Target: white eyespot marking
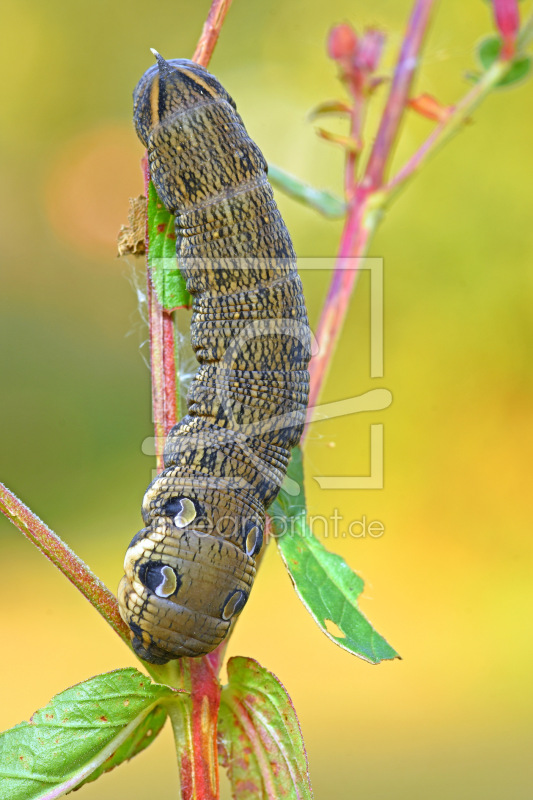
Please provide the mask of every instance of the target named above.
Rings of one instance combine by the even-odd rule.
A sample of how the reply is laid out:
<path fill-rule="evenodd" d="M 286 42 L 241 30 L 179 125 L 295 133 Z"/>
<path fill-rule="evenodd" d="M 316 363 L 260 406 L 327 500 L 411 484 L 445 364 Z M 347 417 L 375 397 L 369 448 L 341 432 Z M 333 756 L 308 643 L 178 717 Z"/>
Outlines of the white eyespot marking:
<path fill-rule="evenodd" d="M 175 516 L 173 521 L 177 528 L 184 528 L 194 520 L 196 516 L 196 510 L 193 502 L 187 498 L 180 498 L 179 501 L 181 505 L 180 511 Z"/>
<path fill-rule="evenodd" d="M 247 555 L 252 556 L 256 551 L 256 546 L 258 542 L 259 530 L 257 526 L 253 526 L 248 533 L 246 537 L 246 541 L 245 546 Z"/>
<path fill-rule="evenodd" d="M 247 600 L 247 595 L 241 590 L 235 590 L 234 592 L 230 593 L 225 602 L 222 611 L 222 620 L 228 620 L 236 614 L 240 612 L 244 606 Z"/>
<path fill-rule="evenodd" d="M 155 594 L 160 597 L 164 598 L 168 597 L 174 593 L 177 587 L 177 579 L 174 571 L 169 565 L 165 565 L 160 568 L 160 571 L 163 579 L 155 590 Z"/>

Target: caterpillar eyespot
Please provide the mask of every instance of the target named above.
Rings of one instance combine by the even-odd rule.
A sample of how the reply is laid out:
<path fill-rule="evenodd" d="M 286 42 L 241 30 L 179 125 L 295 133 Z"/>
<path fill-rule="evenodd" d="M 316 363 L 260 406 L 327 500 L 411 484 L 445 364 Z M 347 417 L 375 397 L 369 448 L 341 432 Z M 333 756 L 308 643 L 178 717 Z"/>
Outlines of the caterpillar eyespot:
<path fill-rule="evenodd" d="M 247 600 L 247 596 L 242 590 L 236 590 L 230 594 L 223 607 L 222 614 L 222 620 L 230 620 L 233 616 L 241 611 Z"/>
<path fill-rule="evenodd" d="M 257 526 L 252 524 L 247 526 L 246 534 L 244 540 L 244 548 L 246 554 L 253 557 L 261 550 L 263 539 L 262 531 Z"/>
<path fill-rule="evenodd" d="M 194 303 L 190 337 L 199 365 L 188 393 L 188 415 L 170 431 L 165 446 L 165 469 L 148 487 L 141 506 L 145 527 L 135 535 L 125 555 L 125 574 L 119 586 L 119 611 L 129 626 L 134 649 L 140 657 L 153 663 L 208 653 L 221 642 L 248 599 L 255 574 L 255 560 L 262 548 L 266 509 L 275 498 L 284 479 L 292 447 L 299 441 L 303 428 L 309 388 L 310 331 L 291 240 L 276 205 L 266 174 L 266 163 L 257 145 L 250 139 L 230 95 L 207 70 L 186 59 L 166 61 L 156 54 L 157 63 L 144 74 L 134 92 L 134 124 L 148 152 L 151 178 L 164 205 L 176 218 L 176 254 Z"/>
<path fill-rule="evenodd" d="M 139 577 L 142 583 L 159 597 L 168 597 L 175 593 L 181 583 L 181 579 L 171 567 L 165 564 L 150 561 L 142 565 L 139 571 Z"/>
<path fill-rule="evenodd" d="M 167 514 L 174 514 L 173 519 L 174 525 L 178 528 L 183 528 L 190 524 L 196 517 L 196 509 L 194 504 L 189 498 L 180 498 L 167 504 L 165 510 Z"/>

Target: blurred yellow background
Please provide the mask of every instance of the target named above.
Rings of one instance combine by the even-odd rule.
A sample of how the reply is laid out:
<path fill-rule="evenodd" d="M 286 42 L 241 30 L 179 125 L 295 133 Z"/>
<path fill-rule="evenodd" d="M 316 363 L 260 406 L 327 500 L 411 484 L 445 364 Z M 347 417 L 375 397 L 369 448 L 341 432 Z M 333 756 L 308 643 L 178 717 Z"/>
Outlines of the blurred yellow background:
<path fill-rule="evenodd" d="M 533 82 L 491 96 L 464 131 L 415 180 L 390 211 L 370 250 L 385 263 L 385 374 L 382 381 L 368 378 L 368 280 L 361 279 L 322 398 L 331 402 L 381 386 L 395 397 L 389 409 L 316 424 L 305 447 L 309 512 L 383 522 L 383 537 L 326 541 L 367 581 L 362 609 L 404 659 L 372 667 L 339 649 L 322 635 L 296 597 L 273 546 L 230 645 L 230 654 L 251 655 L 280 678 L 293 698 L 305 737 L 316 800 L 407 798 L 532 798 L 531 586 L 532 310 L 533 199 L 531 195 Z M 0 59 L 4 84 L 1 107 L 2 217 L 0 477 L 81 555 L 114 591 L 121 576 L 125 547 L 140 525 L 140 502 L 154 463 L 141 449 L 151 431 L 149 374 L 145 364 L 147 331 L 139 313 L 132 263 L 115 258 L 115 234 L 127 216 L 127 198 L 141 193 L 140 149 L 130 121 L 132 88 L 152 61 L 149 46 L 169 57 L 191 56 L 207 10 L 208 0 L 73 2 L 6 1 Z M 305 115 L 319 101 L 344 95 L 324 48 L 328 29 L 337 22 L 380 26 L 389 37 L 383 70 L 389 75 L 411 6 L 410 0 L 266 0 L 260 3 L 235 0 L 210 68 L 235 98 L 246 125 L 268 159 L 317 185 L 341 191 L 342 151 L 317 139 Z M 27 718 L 60 690 L 97 673 L 136 663 L 128 650 L 62 576 L 2 517 L 0 730 Z M 417 88 L 452 104 L 466 89 L 465 72 L 474 68 L 473 43 L 493 30 L 489 7 L 481 0 L 448 0 L 439 8 L 425 51 Z M 81 791 L 80 798 L 117 798 L 177 798 L 177 780 L 169 729 L 148 752 Z M 299 256 L 334 256 L 341 227 L 277 194 Z M 385 489 L 377 491 L 320 491 L 315 475 L 365 475 L 369 468 L 369 424 L 384 423 Z M 431 130 L 431 123 L 409 115 L 394 163 L 399 166 Z M 304 278 L 312 324 L 317 320 L 328 277 L 311 271 Z"/>

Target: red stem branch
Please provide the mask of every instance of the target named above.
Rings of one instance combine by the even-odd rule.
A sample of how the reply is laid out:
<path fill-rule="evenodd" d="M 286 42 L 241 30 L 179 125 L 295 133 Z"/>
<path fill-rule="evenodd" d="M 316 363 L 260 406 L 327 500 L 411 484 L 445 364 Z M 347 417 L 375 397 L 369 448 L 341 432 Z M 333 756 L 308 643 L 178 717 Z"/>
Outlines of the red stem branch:
<path fill-rule="evenodd" d="M 451 108 L 450 112 L 434 129 L 428 137 L 402 168 L 393 176 L 384 188 L 390 197 L 396 193 L 423 165 L 429 157 L 435 154 L 438 149 L 461 129 L 477 106 L 494 87 L 510 68 L 509 63 L 503 59 L 496 62 L 487 70 L 466 95 L 462 98 Z"/>
<path fill-rule="evenodd" d="M 119 614 L 117 601 L 113 594 L 75 553 L 20 500 L 2 484 L 0 484 L 0 510 L 71 582 L 89 601 L 110 625 L 126 644 L 131 645 L 128 629 Z"/>
<path fill-rule="evenodd" d="M 419 55 L 436 0 L 417 0 L 410 18 L 396 67 L 389 95 L 373 148 L 369 160 L 366 171 L 366 185 L 375 189 L 382 185 L 386 166 L 392 151 L 406 106 L 414 76 L 419 64 Z"/>
<path fill-rule="evenodd" d="M 363 257 L 367 251 L 371 236 L 381 215 L 382 196 L 380 197 L 386 167 L 392 152 L 418 63 L 420 52 L 436 0 L 417 0 L 413 9 L 396 67 L 389 95 L 375 142 L 363 178 L 359 184 L 353 184 L 354 158 L 348 151 L 345 172 L 345 184 L 347 191 L 348 212 L 330 285 L 316 333 L 319 349 L 318 353 L 312 360 L 309 368 L 311 384 L 308 417 L 309 424 L 341 332 L 359 271 L 357 264 L 345 260 Z M 307 433 L 307 427 L 302 439 L 302 445 Z M 355 123 L 352 115 L 352 130 Z"/>
<path fill-rule="evenodd" d="M 217 800 L 219 793 L 217 734 L 218 713 L 220 702 L 220 685 L 207 657 L 199 659 L 190 659 L 190 668 L 192 707 L 191 721 L 192 725 L 192 740 L 195 757 L 195 778 L 197 787 L 203 787 L 202 794 L 197 793 L 194 797 L 204 800 Z"/>
<path fill-rule="evenodd" d="M 207 68 L 216 45 L 223 24 L 227 13 L 231 4 L 232 0 L 212 0 L 212 4 L 195 51 L 192 60 L 201 65 Z"/>
<path fill-rule="evenodd" d="M 364 224 L 369 192 L 357 186 L 344 227 L 336 263 L 316 333 L 316 338 L 319 346 L 318 353 L 313 358 L 309 366 L 310 378 L 310 391 L 307 424 L 311 421 L 314 409 L 327 374 L 346 315 L 359 270 L 354 258 L 362 257 L 366 251 L 373 228 Z M 301 442 L 303 446 L 308 430 L 307 426 L 302 436 Z"/>

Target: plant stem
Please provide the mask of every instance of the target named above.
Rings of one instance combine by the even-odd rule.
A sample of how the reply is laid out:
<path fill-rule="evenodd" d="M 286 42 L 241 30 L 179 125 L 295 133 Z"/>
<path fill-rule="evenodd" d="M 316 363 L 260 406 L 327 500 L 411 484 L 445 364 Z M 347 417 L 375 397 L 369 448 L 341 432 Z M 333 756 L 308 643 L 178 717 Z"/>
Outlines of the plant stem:
<path fill-rule="evenodd" d="M 2 484 L 0 484 L 0 510 L 71 582 L 89 601 L 127 645 L 130 646 L 129 632 L 119 613 L 115 596 L 78 556 L 19 499 Z"/>
<path fill-rule="evenodd" d="M 147 291 L 149 315 L 149 327 L 152 383 L 152 411 L 154 424 L 155 440 L 156 464 L 159 473 L 164 469 L 163 454 L 165 437 L 177 420 L 177 410 L 179 406 L 178 387 L 176 376 L 176 351 L 174 313 L 166 310 L 159 303 L 149 269 L 147 267 Z M 148 160 L 145 156 L 143 162 L 145 185 L 145 193 L 147 197 L 150 178 Z M 149 245 L 147 228 L 146 254 L 147 266 Z"/>
<path fill-rule="evenodd" d="M 395 70 L 391 87 L 386 105 L 366 170 L 366 183 L 375 189 L 382 185 L 387 162 L 390 158 L 406 106 L 414 76 L 419 64 L 419 55 L 436 0 L 417 0 L 413 9 Z"/>
<path fill-rule="evenodd" d="M 220 34 L 221 29 L 232 0 L 212 0 L 212 4 L 205 23 L 198 43 L 193 56 L 192 60 L 201 65 L 207 67 L 209 63 Z"/>
<path fill-rule="evenodd" d="M 355 188 L 355 193 L 342 235 L 333 275 L 316 332 L 316 338 L 319 344 L 319 350 L 312 360 L 309 369 L 311 381 L 307 422 L 301 441 L 303 446 L 317 401 L 328 371 L 347 312 L 351 297 L 359 272 L 359 264 L 355 259 L 362 258 L 366 253 L 373 233 L 381 217 L 381 210 L 378 195 L 360 187 Z"/>
<path fill-rule="evenodd" d="M 307 426 L 302 439 L 302 445 L 306 436 L 308 427 L 341 332 L 359 271 L 357 263 L 352 266 L 346 263 L 346 259 L 362 258 L 366 253 L 372 236 L 381 218 L 386 197 L 382 189 L 383 177 L 395 143 L 418 62 L 420 52 L 436 0 L 416 0 L 400 53 L 382 120 L 367 166 L 361 181 L 357 185 L 354 173 L 355 159 L 353 154 L 348 151 L 346 156 L 345 183 L 348 205 L 348 212 L 330 285 L 318 326 L 316 336 L 319 346 L 319 352 L 311 361 L 309 369 L 311 383 Z M 354 105 L 352 113 L 352 133 L 360 140 L 362 131 L 354 125 L 362 116 L 360 108 Z"/>
<path fill-rule="evenodd" d="M 434 130 L 418 150 L 390 181 L 384 188 L 388 195 L 388 201 L 394 198 L 397 193 L 428 159 L 432 155 L 433 155 L 461 129 L 473 111 L 512 67 L 512 63 L 498 60 L 483 74 L 469 92 L 452 108 L 451 112 Z"/>
<path fill-rule="evenodd" d="M 165 437 L 173 423 L 173 417 L 177 403 L 175 387 L 175 369 L 168 369 L 168 364 L 172 363 L 175 347 L 174 343 L 172 314 L 164 310 L 159 303 L 149 274 L 147 280 L 151 352 L 152 396 L 152 406 L 155 435 L 156 463 L 158 473 L 164 469 L 163 454 Z M 172 385 L 174 381 L 174 391 L 172 394 Z"/>
<path fill-rule="evenodd" d="M 309 425 L 339 337 L 359 271 L 356 263 L 352 269 L 347 268 L 346 258 L 359 258 L 366 254 L 373 234 L 383 215 L 386 207 L 406 183 L 434 153 L 460 130 L 472 112 L 513 66 L 513 61 L 501 59 L 494 63 L 479 79 L 469 92 L 452 108 L 451 112 L 434 130 L 418 150 L 398 173 L 385 184 L 385 175 L 407 104 L 421 49 L 436 0 L 416 0 L 399 57 L 381 124 L 362 180 L 353 187 L 353 153 L 346 151 L 345 185 L 348 203 L 348 213 L 330 286 L 316 333 L 320 351 L 310 363 L 311 390 L 307 421 Z M 522 55 L 533 36 L 533 16 L 527 20 L 518 36 L 516 55 Z"/>
<path fill-rule="evenodd" d="M 189 703 L 180 702 L 168 708 L 175 740 L 176 752 L 180 766 L 181 800 L 218 800 L 219 794 L 217 736 L 217 720 L 220 701 L 220 688 L 216 675 L 206 657 L 199 659 L 190 659 L 184 686 L 189 695 Z"/>

